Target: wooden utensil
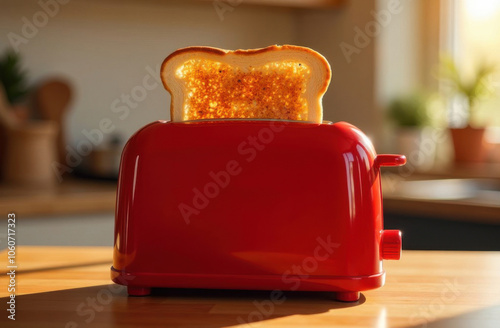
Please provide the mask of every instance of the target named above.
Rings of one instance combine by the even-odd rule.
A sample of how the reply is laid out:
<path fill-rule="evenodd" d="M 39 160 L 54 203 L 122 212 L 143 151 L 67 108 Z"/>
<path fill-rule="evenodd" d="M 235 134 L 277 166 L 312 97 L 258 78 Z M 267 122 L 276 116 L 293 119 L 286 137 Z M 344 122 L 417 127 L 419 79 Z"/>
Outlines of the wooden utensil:
<path fill-rule="evenodd" d="M 55 122 L 58 126 L 57 145 L 59 163 L 64 163 L 66 156 L 66 146 L 63 122 L 72 96 L 72 91 L 69 84 L 65 81 L 59 78 L 55 78 L 45 81 L 38 89 L 35 96 L 36 104 L 42 119 L 47 119 Z"/>

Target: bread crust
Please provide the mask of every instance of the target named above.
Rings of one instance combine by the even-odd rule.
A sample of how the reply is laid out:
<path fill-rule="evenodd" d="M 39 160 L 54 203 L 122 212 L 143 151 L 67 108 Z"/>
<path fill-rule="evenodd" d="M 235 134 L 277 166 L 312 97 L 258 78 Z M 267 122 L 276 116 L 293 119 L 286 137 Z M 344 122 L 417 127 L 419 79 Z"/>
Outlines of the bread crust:
<path fill-rule="evenodd" d="M 173 72 L 168 72 L 167 65 L 177 57 L 183 55 L 193 54 L 192 59 L 195 59 L 202 54 L 207 54 L 214 55 L 221 58 L 221 62 L 224 62 L 224 58 L 231 55 L 246 56 L 250 56 L 264 54 L 277 51 L 290 50 L 309 54 L 319 62 L 323 67 L 324 73 L 322 85 L 318 88 L 317 93 L 320 98 L 321 98 L 328 88 L 332 75 L 330 66 L 327 60 L 320 54 L 310 48 L 292 45 L 272 45 L 264 48 L 250 49 L 246 50 L 240 49 L 232 51 L 213 47 L 203 46 L 194 46 L 178 49 L 167 57 L 166 57 L 161 66 L 161 78 L 164 88 L 172 95 L 170 113 L 171 111 L 171 121 L 174 117 L 174 105 L 173 98 L 174 92 L 169 85 L 167 78 L 168 74 L 173 74 Z"/>

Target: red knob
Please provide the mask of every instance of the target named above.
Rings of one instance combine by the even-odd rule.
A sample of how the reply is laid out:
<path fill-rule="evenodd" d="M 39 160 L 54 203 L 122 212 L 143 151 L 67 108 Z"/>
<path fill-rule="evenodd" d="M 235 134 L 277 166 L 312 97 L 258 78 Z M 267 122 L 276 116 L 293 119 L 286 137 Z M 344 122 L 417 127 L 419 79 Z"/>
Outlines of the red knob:
<path fill-rule="evenodd" d="M 406 162 L 406 157 L 403 155 L 384 154 L 380 154 L 376 156 L 374 165 L 379 167 L 386 166 L 390 167 L 391 166 L 401 166 L 405 164 Z"/>
<path fill-rule="evenodd" d="M 402 241 L 401 236 L 401 231 L 397 230 L 383 230 L 381 237 L 381 248 L 380 246 L 381 254 L 381 258 L 384 260 L 399 260 L 401 256 Z"/>

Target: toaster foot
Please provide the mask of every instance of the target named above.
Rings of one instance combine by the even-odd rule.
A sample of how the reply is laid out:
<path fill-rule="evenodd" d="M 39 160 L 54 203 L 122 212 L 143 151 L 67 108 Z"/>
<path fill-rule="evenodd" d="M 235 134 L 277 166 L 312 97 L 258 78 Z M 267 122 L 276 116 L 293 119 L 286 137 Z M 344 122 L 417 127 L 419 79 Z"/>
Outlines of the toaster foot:
<path fill-rule="evenodd" d="M 127 289 L 128 295 L 133 296 L 146 296 L 151 294 L 151 288 L 145 287 L 140 287 L 128 286 Z"/>
<path fill-rule="evenodd" d="M 344 302 L 354 302 L 359 300 L 360 296 L 360 292 L 337 292 L 336 295 L 336 300 Z"/>

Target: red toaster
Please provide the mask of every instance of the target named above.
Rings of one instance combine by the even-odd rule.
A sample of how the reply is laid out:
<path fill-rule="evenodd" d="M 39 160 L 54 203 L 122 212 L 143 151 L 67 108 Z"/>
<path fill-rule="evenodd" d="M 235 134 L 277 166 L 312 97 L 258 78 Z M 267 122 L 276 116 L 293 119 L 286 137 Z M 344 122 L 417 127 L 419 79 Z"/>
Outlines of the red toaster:
<path fill-rule="evenodd" d="M 384 284 L 383 260 L 399 259 L 401 251 L 401 233 L 396 230 L 383 230 L 380 170 L 381 166 L 396 166 L 405 164 L 405 157 L 398 155 L 377 155 L 369 139 L 357 128 L 347 123 L 311 123 L 270 120 L 208 120 L 193 122 L 176 122 L 158 121 L 145 126 L 130 139 L 124 149 L 121 160 L 116 207 L 114 259 L 111 275 L 114 282 L 128 286 L 129 295 L 148 295 L 152 287 L 227 289 L 325 291 L 336 292 L 336 299 L 343 301 L 357 301 L 361 291 L 377 288 Z"/>

